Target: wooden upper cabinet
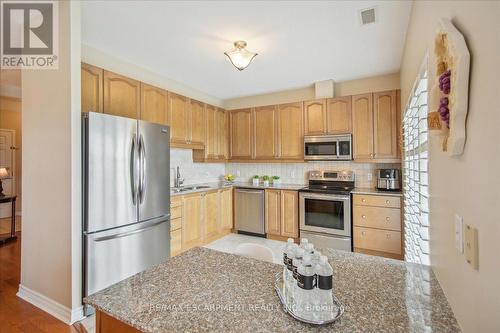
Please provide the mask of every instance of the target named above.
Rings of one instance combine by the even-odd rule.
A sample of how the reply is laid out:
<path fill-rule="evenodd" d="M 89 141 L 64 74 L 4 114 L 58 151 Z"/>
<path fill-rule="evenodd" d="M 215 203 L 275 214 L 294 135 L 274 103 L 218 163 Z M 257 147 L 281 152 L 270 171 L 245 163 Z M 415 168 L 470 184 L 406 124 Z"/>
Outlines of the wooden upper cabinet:
<path fill-rule="evenodd" d="M 216 152 L 219 159 L 224 160 L 228 158 L 228 117 L 227 112 L 223 109 L 217 107 L 216 114 L 216 121 L 217 127 L 216 144 L 217 148 Z"/>
<path fill-rule="evenodd" d="M 397 140 L 398 138 L 398 131 L 397 98 L 397 94 L 395 90 L 390 91 L 377 92 L 373 94 L 373 111 L 374 117 L 373 121 L 374 125 L 374 150 L 373 154 L 375 159 L 395 159 L 399 157 Z"/>
<path fill-rule="evenodd" d="M 299 235 L 299 223 L 298 219 L 299 215 L 298 208 L 299 202 L 298 195 L 298 191 L 282 190 L 281 193 L 281 236 L 284 236 L 297 238 Z"/>
<path fill-rule="evenodd" d="M 81 65 L 81 112 L 103 112 L 103 77 L 104 73 L 103 69 L 83 63 Z"/>
<path fill-rule="evenodd" d="M 373 97 L 371 93 L 368 94 L 364 94 L 352 96 L 352 111 L 353 133 L 353 148 L 354 159 L 373 159 L 373 111 L 372 107 Z"/>
<path fill-rule="evenodd" d="M 323 99 L 319 100 L 309 101 L 304 102 L 304 135 L 320 135 L 326 133 L 326 126 L 327 112 L 326 101 Z"/>
<path fill-rule="evenodd" d="M 173 93 L 169 93 L 169 108 L 171 132 L 171 143 L 187 143 L 189 139 L 188 134 L 188 102 L 186 97 Z"/>
<path fill-rule="evenodd" d="M 303 143 L 303 102 L 296 103 L 282 104 L 278 106 L 278 131 L 279 153 L 279 157 L 282 159 L 296 159 L 303 160 L 304 157 L 303 150 L 304 141 Z"/>
<path fill-rule="evenodd" d="M 164 125 L 168 125 L 168 92 L 162 89 L 142 83 L 141 84 L 141 100 L 140 119 L 143 120 Z"/>
<path fill-rule="evenodd" d="M 189 125 L 189 143 L 196 145 L 205 145 L 205 104 L 201 102 L 191 99 L 189 102 L 189 117 L 188 121 Z"/>
<path fill-rule="evenodd" d="M 230 157 L 233 159 L 252 159 L 253 139 L 252 113 L 250 108 L 247 109 L 233 110 L 230 113 Z"/>
<path fill-rule="evenodd" d="M 140 82 L 109 71 L 104 71 L 104 81 L 103 79 L 104 92 L 103 113 L 131 118 L 138 119 L 140 115 L 140 86 L 141 86 Z"/>
<path fill-rule="evenodd" d="M 218 158 L 217 135 L 217 128 L 216 109 L 215 107 L 207 104 L 206 106 L 206 110 L 205 114 L 206 120 L 205 119 L 206 125 L 205 148 L 205 159 L 214 159 Z"/>
<path fill-rule="evenodd" d="M 327 100 L 326 123 L 326 130 L 328 134 L 341 134 L 352 133 L 351 108 L 351 96 L 347 96 L 345 97 L 331 98 Z"/>
<path fill-rule="evenodd" d="M 277 127 L 277 106 L 265 106 L 263 107 L 258 107 L 253 110 L 254 138 L 255 143 L 254 146 L 254 153 L 255 159 L 274 159 L 277 155 L 277 137 L 276 133 Z"/>
<path fill-rule="evenodd" d="M 281 204 L 281 190 L 265 190 L 265 211 L 266 219 L 265 223 L 266 229 L 266 233 L 268 234 L 280 236 L 281 234 L 281 211 L 282 213 Z"/>

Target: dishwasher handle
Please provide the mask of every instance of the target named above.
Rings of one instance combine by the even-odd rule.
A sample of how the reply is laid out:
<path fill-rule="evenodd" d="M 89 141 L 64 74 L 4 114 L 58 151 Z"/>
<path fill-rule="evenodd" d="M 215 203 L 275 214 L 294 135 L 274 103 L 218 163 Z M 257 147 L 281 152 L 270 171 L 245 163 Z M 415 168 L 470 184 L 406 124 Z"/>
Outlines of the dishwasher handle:
<path fill-rule="evenodd" d="M 261 193 L 265 190 L 255 190 L 243 189 L 237 188 L 236 190 L 237 192 L 253 194 L 263 194 Z"/>

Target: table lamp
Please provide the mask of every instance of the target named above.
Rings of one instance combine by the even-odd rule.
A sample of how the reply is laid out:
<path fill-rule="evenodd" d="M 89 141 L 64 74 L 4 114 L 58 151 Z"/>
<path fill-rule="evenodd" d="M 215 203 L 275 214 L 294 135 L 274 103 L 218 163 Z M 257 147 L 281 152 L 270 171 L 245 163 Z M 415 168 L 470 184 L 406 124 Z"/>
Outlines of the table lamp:
<path fill-rule="evenodd" d="M 3 192 L 2 180 L 10 178 L 9 174 L 6 168 L 2 167 L 0 167 L 0 197 L 6 196 L 5 195 Z"/>

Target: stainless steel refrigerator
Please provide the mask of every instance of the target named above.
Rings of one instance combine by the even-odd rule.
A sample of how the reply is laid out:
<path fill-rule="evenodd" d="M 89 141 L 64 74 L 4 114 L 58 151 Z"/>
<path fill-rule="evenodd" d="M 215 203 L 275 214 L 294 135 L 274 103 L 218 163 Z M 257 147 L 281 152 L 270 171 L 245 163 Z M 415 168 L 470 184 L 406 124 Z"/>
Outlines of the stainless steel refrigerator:
<path fill-rule="evenodd" d="M 169 145 L 170 131 L 169 127 L 144 121 L 97 113 L 84 113 L 82 123 L 83 151 L 83 204 L 84 296 L 94 293 L 162 261 L 170 256 L 170 192 Z"/>

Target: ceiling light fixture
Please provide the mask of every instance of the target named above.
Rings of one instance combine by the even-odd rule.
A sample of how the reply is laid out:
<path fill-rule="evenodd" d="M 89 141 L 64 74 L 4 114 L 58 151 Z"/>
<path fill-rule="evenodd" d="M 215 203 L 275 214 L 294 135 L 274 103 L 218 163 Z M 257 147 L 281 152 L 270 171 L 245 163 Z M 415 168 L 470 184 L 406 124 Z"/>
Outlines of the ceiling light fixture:
<path fill-rule="evenodd" d="M 252 61 L 257 55 L 257 53 L 249 52 L 251 51 L 246 50 L 247 43 L 241 40 L 234 42 L 234 49 L 223 53 L 228 57 L 230 61 L 237 69 L 241 71 L 248 67 Z"/>

